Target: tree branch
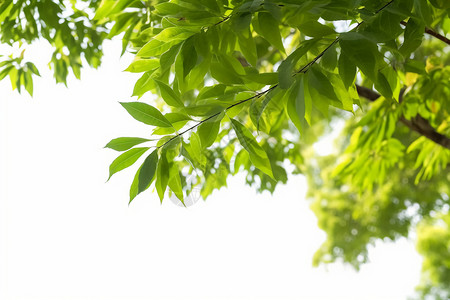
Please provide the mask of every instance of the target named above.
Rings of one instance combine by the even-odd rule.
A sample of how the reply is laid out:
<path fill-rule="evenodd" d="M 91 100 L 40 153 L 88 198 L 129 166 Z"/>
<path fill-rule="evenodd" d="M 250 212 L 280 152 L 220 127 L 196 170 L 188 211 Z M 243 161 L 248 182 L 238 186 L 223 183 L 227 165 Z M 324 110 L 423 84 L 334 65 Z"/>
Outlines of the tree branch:
<path fill-rule="evenodd" d="M 449 45 L 450 45 L 450 39 L 442 35 L 427 27 L 425 27 L 425 33 L 426 33 L 440 40 Z M 400 22 L 400 23 L 405 26 L 407 25 L 407 22 L 403 21 Z"/>
<path fill-rule="evenodd" d="M 167 141 L 161 145 L 157 147 L 157 149 L 161 148 L 175 139 L 181 136 L 190 131 L 209 120 L 217 116 L 221 113 L 226 111 L 236 106 L 240 105 L 249 101 L 260 97 L 277 88 L 279 84 L 277 83 L 269 88 L 256 94 L 255 95 L 228 106 L 222 111 L 216 113 L 198 122 L 194 125 L 181 132 L 176 134 Z M 300 73 L 306 73 L 312 65 L 314 65 L 325 53 L 329 49 L 340 40 L 339 36 L 331 43 L 312 60 L 297 71 L 292 74 L 293 77 Z M 391 0 L 382 7 L 375 12 L 376 15 L 395 1 Z M 215 26 L 218 25 L 230 19 L 231 15 L 225 17 L 220 21 L 213 25 Z M 355 31 L 358 27 L 364 23 L 364 21 L 361 21 L 351 31 Z"/>
<path fill-rule="evenodd" d="M 408 120 L 402 116 L 400 119 L 400 121 L 412 130 L 440 145 L 445 148 L 450 149 L 450 138 L 438 132 L 430 125 L 428 121 L 418 114 L 409 120 Z M 357 91 L 360 96 L 365 98 L 373 102 L 375 101 L 382 96 L 374 91 L 366 87 L 356 85 Z"/>

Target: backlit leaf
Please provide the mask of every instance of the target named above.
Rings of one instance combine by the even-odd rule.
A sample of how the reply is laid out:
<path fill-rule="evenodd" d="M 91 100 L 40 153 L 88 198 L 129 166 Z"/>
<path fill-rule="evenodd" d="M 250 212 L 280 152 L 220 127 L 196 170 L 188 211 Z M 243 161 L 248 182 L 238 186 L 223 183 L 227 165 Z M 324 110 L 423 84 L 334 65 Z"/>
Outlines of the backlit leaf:
<path fill-rule="evenodd" d="M 147 147 L 142 147 L 140 148 L 135 148 L 131 149 L 117 157 L 111 164 L 109 168 L 109 176 L 108 180 L 110 179 L 112 175 L 134 164 L 141 155 L 146 152 L 149 148 Z"/>
<path fill-rule="evenodd" d="M 153 180 L 155 175 L 158 162 L 158 151 L 156 148 L 145 160 L 142 165 L 139 173 L 138 194 L 142 192 L 148 188 Z"/>
<path fill-rule="evenodd" d="M 259 28 L 263 37 L 278 49 L 283 52 L 285 52 L 279 28 L 279 22 L 269 13 L 263 12 L 258 13 L 258 18 Z"/>
<path fill-rule="evenodd" d="M 184 105 L 180 98 L 180 96 L 175 93 L 172 89 L 171 87 L 161 81 L 154 79 L 156 80 L 154 80 L 159 89 L 160 93 L 161 96 L 166 103 L 171 106 L 178 107 L 183 107 Z"/>
<path fill-rule="evenodd" d="M 144 142 L 151 141 L 148 139 L 136 137 L 120 137 L 122 138 L 117 138 L 110 141 L 105 147 L 105 148 L 109 148 L 118 151 L 124 151 Z"/>
<path fill-rule="evenodd" d="M 406 26 L 404 36 L 404 41 L 400 49 L 400 53 L 406 57 L 408 57 L 413 52 L 421 45 L 425 30 L 425 25 L 420 21 L 410 17 Z"/>
<path fill-rule="evenodd" d="M 135 119 L 148 125 L 163 127 L 171 127 L 172 125 L 162 114 L 161 112 L 152 106 L 141 102 L 119 102 L 128 112 Z"/>
<path fill-rule="evenodd" d="M 341 34 L 340 44 L 343 52 L 345 52 L 345 54 L 355 65 L 359 67 L 364 74 L 373 81 L 376 81 L 376 74 L 379 67 L 378 65 L 378 61 L 382 60 L 381 54 L 378 51 L 377 45 L 360 34 L 353 32 Z"/>
<path fill-rule="evenodd" d="M 305 106 L 304 85 L 303 78 L 301 78 L 296 80 L 296 81 L 287 92 L 288 99 L 286 108 L 289 116 L 291 120 L 300 132 L 302 134 L 307 125 L 305 115 L 306 110 Z"/>
<path fill-rule="evenodd" d="M 160 66 L 159 60 L 157 59 L 136 59 L 131 63 L 125 71 L 136 73 L 144 72 L 156 69 Z"/>
<path fill-rule="evenodd" d="M 299 59 L 304 56 L 315 43 L 314 39 L 308 41 L 302 42 L 302 44 L 281 63 L 278 69 L 279 79 L 279 85 L 281 89 L 288 89 L 294 81 L 293 76 L 294 67 Z"/>
<path fill-rule="evenodd" d="M 163 150 L 157 166 L 157 171 L 155 185 L 157 192 L 161 202 L 163 201 L 165 190 L 166 190 L 169 178 L 169 164 L 167 160 L 166 153 L 167 152 Z"/>
<path fill-rule="evenodd" d="M 203 123 L 198 127 L 197 132 L 201 141 L 202 148 L 206 148 L 211 146 L 214 142 L 218 134 L 220 127 L 220 122 L 223 115 L 214 118 Z"/>
<path fill-rule="evenodd" d="M 346 88 L 348 89 L 354 82 L 356 74 L 356 66 L 355 64 L 348 56 L 344 51 L 341 51 L 339 58 L 338 66 L 339 74 Z"/>
<path fill-rule="evenodd" d="M 273 175 L 270 162 L 266 152 L 264 150 L 258 143 L 251 132 L 243 125 L 239 122 L 231 118 L 231 124 L 237 136 L 240 143 L 245 150 L 249 153 L 250 159 L 255 166 L 256 167 L 268 175 L 273 178 Z"/>
<path fill-rule="evenodd" d="M 177 164 L 173 163 L 172 163 L 169 168 L 169 176 L 168 185 L 171 190 L 176 196 L 183 204 L 184 206 L 184 200 L 182 186 L 179 170 Z"/>

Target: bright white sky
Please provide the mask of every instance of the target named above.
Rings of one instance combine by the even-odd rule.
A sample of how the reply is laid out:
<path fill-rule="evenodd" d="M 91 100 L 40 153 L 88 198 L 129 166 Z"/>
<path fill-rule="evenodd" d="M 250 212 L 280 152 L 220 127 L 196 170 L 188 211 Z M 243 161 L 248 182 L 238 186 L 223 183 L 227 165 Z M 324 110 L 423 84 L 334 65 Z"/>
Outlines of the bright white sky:
<path fill-rule="evenodd" d="M 26 58 L 38 62 L 43 78 L 35 80 L 35 98 L 11 92 L 9 81 L 0 81 L 0 171 L 1 178 L 0 197 L 0 299 L 269 299 L 406 299 L 418 282 L 421 261 L 412 243 L 403 240 L 394 244 L 381 244 L 371 251 L 371 261 L 357 273 L 348 267 L 338 264 L 317 268 L 311 267 L 312 255 L 326 236 L 317 227 L 315 218 L 304 198 L 306 190 L 305 181 L 301 176 L 291 177 L 288 185 L 279 187 L 274 195 L 258 195 L 250 188 L 244 185 L 242 176 L 231 179 L 228 188 L 215 193 L 205 202 L 201 201 L 187 209 L 178 207 L 166 200 L 161 206 L 156 194 L 147 191 L 128 206 L 129 185 L 136 169 L 132 167 L 115 175 L 106 183 L 109 164 L 119 153 L 102 147 L 111 139 L 122 136 L 148 136 L 150 131 L 147 126 L 132 119 L 117 101 L 133 101 L 130 97 L 136 75 L 122 72 L 133 57 L 127 56 L 119 61 L 119 42 L 106 42 L 104 65 L 98 70 L 82 70 L 82 81 L 70 80 L 68 88 L 55 84 L 46 66 L 51 54 L 43 44 L 26 51 Z"/>

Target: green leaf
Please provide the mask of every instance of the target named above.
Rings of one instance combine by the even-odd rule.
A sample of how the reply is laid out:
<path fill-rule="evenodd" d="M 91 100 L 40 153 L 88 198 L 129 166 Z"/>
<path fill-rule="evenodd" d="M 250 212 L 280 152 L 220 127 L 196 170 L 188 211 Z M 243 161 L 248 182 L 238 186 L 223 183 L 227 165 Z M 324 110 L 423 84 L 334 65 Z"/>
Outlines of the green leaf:
<path fill-rule="evenodd" d="M 7 76 L 8 74 L 9 76 L 9 72 L 14 69 L 15 71 L 14 66 L 10 65 L 9 66 L 4 68 L 0 73 L 0 80 L 1 80 Z"/>
<path fill-rule="evenodd" d="M 162 203 L 167 186 L 169 178 L 169 163 L 168 163 L 165 150 L 162 150 L 160 158 L 157 167 L 157 174 L 155 184 L 156 189 L 161 202 Z"/>
<path fill-rule="evenodd" d="M 314 99 L 315 99 L 314 104 L 317 106 L 323 106 L 320 110 L 324 113 L 325 117 L 327 115 L 328 103 L 336 107 L 350 111 L 353 111 L 353 100 L 340 77 L 333 73 L 325 71 L 317 65 L 313 65 L 307 73 L 308 83 L 308 89 Z M 310 123 L 309 113 L 307 108 L 306 113 L 306 120 Z M 321 97 L 325 97 L 327 101 L 323 101 L 320 104 Z M 316 91 L 319 96 L 319 98 L 312 94 Z"/>
<path fill-rule="evenodd" d="M 181 53 L 183 58 L 183 77 L 186 77 L 191 71 L 195 66 L 197 62 L 197 52 L 194 45 L 194 41 L 193 37 L 191 37 L 185 41 L 181 49 Z"/>
<path fill-rule="evenodd" d="M 398 82 L 397 72 L 392 69 L 393 68 L 387 67 L 379 71 L 377 75 L 377 81 L 375 81 L 375 87 L 384 97 L 389 99 L 393 97 L 398 100 L 398 94 L 400 90 Z M 396 95 L 393 95 L 395 91 Z"/>
<path fill-rule="evenodd" d="M 298 60 L 306 54 L 309 50 L 316 42 L 315 40 L 310 40 L 308 41 L 302 42 L 300 46 L 283 61 L 280 65 L 278 69 L 279 85 L 281 89 L 287 89 L 291 86 L 294 81 L 293 76 L 293 72 L 296 64 Z"/>
<path fill-rule="evenodd" d="M 148 139 L 136 137 L 121 137 L 111 140 L 105 147 L 105 148 L 109 148 L 118 151 L 124 151 L 144 142 L 151 141 Z"/>
<path fill-rule="evenodd" d="M 327 72 L 316 65 L 312 66 L 307 74 L 308 81 L 308 85 L 305 89 L 307 88 L 311 96 L 315 99 L 314 104 L 326 117 L 328 113 L 328 105 L 330 104 L 336 107 L 350 111 L 353 111 L 353 100 L 344 85 L 340 77 L 333 73 Z M 310 124 L 310 110 L 306 109 L 306 119 Z"/>
<path fill-rule="evenodd" d="M 352 89 L 348 90 L 345 86 L 341 78 L 337 75 L 333 73 L 327 73 L 326 75 L 329 79 L 331 84 L 332 84 L 334 91 L 337 97 L 337 102 L 332 100 L 330 104 L 341 109 L 346 110 L 352 112 L 353 110 L 354 98 L 358 99 L 357 92 L 355 98 L 354 96 L 353 98 L 351 93 Z"/>
<path fill-rule="evenodd" d="M 201 144 L 203 148 L 207 148 L 211 146 L 214 142 L 218 134 L 220 127 L 220 122 L 224 114 L 220 114 L 219 116 L 211 119 L 205 122 L 204 122 L 198 127 L 197 132 L 201 141 Z"/>
<path fill-rule="evenodd" d="M 156 148 L 145 160 L 142 165 L 139 174 L 138 190 L 138 194 L 142 192 L 148 188 L 153 180 L 156 172 L 158 161 L 158 151 Z"/>
<path fill-rule="evenodd" d="M 281 7 L 276 4 L 277 3 L 273 3 L 266 1 L 265 1 L 263 5 L 264 7 L 275 19 L 280 21 L 282 17 L 282 14 Z"/>
<path fill-rule="evenodd" d="M 138 192 L 138 188 L 139 176 L 140 171 L 142 166 L 140 166 L 135 175 L 131 185 L 130 188 L 130 193 L 129 191 L 130 198 L 129 203 L 131 203 L 133 199 L 137 196 Z"/>
<path fill-rule="evenodd" d="M 198 95 L 197 97 L 197 101 L 204 99 L 215 98 L 217 98 L 224 95 L 225 91 L 227 86 L 223 84 L 216 84 L 218 85 L 204 87 L 204 88 L 200 90 Z"/>
<path fill-rule="evenodd" d="M 14 3 L 13 2 L 5 1 L 1 3 L 0 10 L 0 23 L 3 23 L 4 20 L 10 16 L 10 12 L 14 5 Z"/>
<path fill-rule="evenodd" d="M 168 121 L 169 120 L 172 124 L 175 123 L 186 121 L 189 121 L 193 119 L 182 113 L 172 112 L 164 115 Z"/>
<path fill-rule="evenodd" d="M 259 130 L 271 134 L 269 133 L 275 132 L 283 127 L 285 123 L 286 113 L 286 104 L 288 97 L 285 97 L 287 90 L 282 90 L 277 88 L 268 94 L 262 99 L 260 109 L 264 108 L 264 109 L 259 117 L 259 121 L 257 121 L 259 125 Z M 255 116 L 258 117 L 258 114 Z"/>
<path fill-rule="evenodd" d="M 254 124 L 259 131 L 260 127 L 260 121 L 263 113 L 265 109 L 274 96 L 279 92 L 279 88 L 274 88 L 265 95 L 262 101 L 261 101 L 259 105 L 252 103 L 251 110 L 252 108 L 254 109 L 253 113 L 251 113 L 252 120 Z"/>
<path fill-rule="evenodd" d="M 338 62 L 337 57 L 336 44 L 334 44 L 334 45 L 327 49 L 322 57 L 321 56 L 320 62 L 321 66 L 326 69 L 332 71 L 334 71 L 336 67 Z"/>
<path fill-rule="evenodd" d="M 153 71 L 148 71 L 143 74 L 137 81 L 134 87 L 132 96 L 138 96 L 139 98 L 144 94 L 149 91 L 155 88 L 155 85 L 153 77 L 152 79 L 153 73 Z"/>
<path fill-rule="evenodd" d="M 198 56 L 205 57 L 206 57 L 210 56 L 211 50 L 210 40 L 208 34 L 202 31 L 202 32 L 193 36 L 194 42 L 194 46 Z"/>
<path fill-rule="evenodd" d="M 154 39 L 152 39 L 141 48 L 136 55 L 136 56 L 141 57 L 151 57 L 158 56 L 170 49 L 173 46 L 182 41 L 174 42 L 166 42 Z"/>
<path fill-rule="evenodd" d="M 204 86 L 205 79 L 207 75 L 207 74 L 210 70 L 211 57 L 208 57 L 204 59 L 198 64 L 193 68 L 189 75 L 188 82 L 188 88 L 192 88 L 199 89 Z"/>
<path fill-rule="evenodd" d="M 31 70 L 31 72 L 38 76 L 40 76 L 40 74 L 37 68 L 33 63 L 29 62 L 27 62 L 26 65 L 29 70 Z"/>
<path fill-rule="evenodd" d="M 180 16 L 184 9 L 183 7 L 174 3 L 168 2 L 163 2 L 165 3 L 160 3 L 155 6 L 155 12 L 157 15 L 164 16 L 173 16 L 175 17 Z"/>
<path fill-rule="evenodd" d="M 358 33 L 352 32 L 341 34 L 340 45 L 342 50 L 353 63 L 360 68 L 360 69 L 367 77 L 373 81 L 376 81 L 376 75 L 379 68 L 379 61 L 382 61 L 382 57 L 378 50 L 377 45 L 362 35 Z"/>
<path fill-rule="evenodd" d="M 254 82 L 259 83 L 266 85 L 273 85 L 278 83 L 278 73 L 274 73 L 270 72 L 272 73 L 266 73 L 252 74 L 254 73 L 248 74 L 245 77 L 245 78 Z"/>
<path fill-rule="evenodd" d="M 308 74 L 307 72 L 308 80 L 308 81 L 311 87 L 315 88 L 319 93 L 319 94 L 323 95 L 328 98 L 334 100 L 339 101 L 339 100 L 335 92 L 333 87 L 328 78 L 317 65 L 314 65 L 314 66 L 310 68 Z"/>
<path fill-rule="evenodd" d="M 115 22 L 108 35 L 107 38 L 110 39 L 119 34 L 127 30 L 133 22 L 138 17 L 136 12 L 124 12 L 115 17 Z"/>
<path fill-rule="evenodd" d="M 30 71 L 23 73 L 23 77 L 25 88 L 30 95 L 31 96 L 33 96 L 33 81 L 32 76 Z"/>
<path fill-rule="evenodd" d="M 294 81 L 293 76 L 293 70 L 295 66 L 295 64 L 289 57 L 281 63 L 279 69 L 278 67 L 279 85 L 281 89 L 287 89 L 291 86 Z"/>
<path fill-rule="evenodd" d="M 384 10 L 379 13 L 370 19 L 366 21 L 365 27 L 363 31 L 364 35 L 374 41 L 379 43 L 382 42 L 387 42 L 392 40 L 398 37 L 403 31 L 399 23 L 406 17 L 400 14 L 394 13 Z"/>
<path fill-rule="evenodd" d="M 446 0 L 429 0 L 430 3 L 435 7 L 441 9 L 449 9 L 450 7 L 450 3 Z"/>
<path fill-rule="evenodd" d="M 356 66 L 354 63 L 343 50 L 341 53 L 339 57 L 338 68 L 339 74 L 346 88 L 348 89 L 354 82 L 356 74 Z"/>
<path fill-rule="evenodd" d="M 284 53 L 286 52 L 283 45 L 281 36 L 279 28 L 279 23 L 270 13 L 264 12 L 258 12 L 258 21 L 260 33 L 267 41 L 273 45 L 278 49 Z"/>
<path fill-rule="evenodd" d="M 190 152 L 191 154 L 191 156 L 195 161 L 200 162 L 202 161 L 202 148 L 201 141 L 199 136 L 196 132 L 192 132 L 190 138 L 190 144 L 192 151 Z"/>
<path fill-rule="evenodd" d="M 239 171 L 241 166 L 244 166 L 245 169 L 248 169 L 248 167 L 250 164 L 250 160 L 248 152 L 244 149 L 242 149 L 236 156 L 234 164 L 234 169 L 233 173 L 234 175 L 238 173 Z"/>
<path fill-rule="evenodd" d="M 161 112 L 152 106 L 144 103 L 138 102 L 119 102 L 128 112 L 135 119 L 148 125 L 163 127 L 172 127 L 172 125 L 161 113 Z"/>
<path fill-rule="evenodd" d="M 136 17 L 134 21 L 129 25 L 127 30 L 125 32 L 122 39 L 122 50 L 120 56 L 124 56 L 123 55 L 126 51 L 131 38 L 135 28 L 140 22 L 141 21 L 139 17 Z"/>
<path fill-rule="evenodd" d="M 100 4 L 94 16 L 94 20 L 100 20 L 104 18 L 111 12 L 118 1 L 108 0 L 103 0 Z"/>
<path fill-rule="evenodd" d="M 189 106 L 185 109 L 188 114 L 192 116 L 208 117 L 217 113 L 221 112 L 225 109 L 225 105 L 218 103 L 217 104 L 211 103 L 213 104 L 197 105 Z"/>
<path fill-rule="evenodd" d="M 16 90 L 14 89 L 18 88 L 20 89 L 20 85 L 17 85 L 18 80 L 19 76 L 19 72 L 16 68 L 12 68 L 11 70 L 10 68 L 9 74 L 12 90 Z M 20 90 L 18 91 L 20 92 Z"/>
<path fill-rule="evenodd" d="M 423 74 L 426 73 L 425 67 L 426 67 L 425 63 L 423 61 L 413 60 L 407 60 L 405 64 L 405 71 L 419 74 Z"/>
<path fill-rule="evenodd" d="M 425 26 L 424 23 L 414 19 L 415 18 L 410 18 L 406 26 L 404 36 L 404 41 L 400 49 L 400 53 L 405 57 L 409 57 L 412 52 L 413 52 L 421 45 L 425 30 Z"/>
<path fill-rule="evenodd" d="M 236 49 L 236 44 L 237 36 L 240 35 L 240 31 L 233 31 L 231 29 L 227 30 L 223 30 L 221 34 L 220 41 L 220 45 L 219 52 L 223 53 L 224 54 L 229 54 L 235 51 Z M 248 28 L 246 32 L 249 32 Z"/>
<path fill-rule="evenodd" d="M 110 179 L 112 175 L 130 166 L 136 162 L 139 157 L 149 149 L 149 147 L 142 147 L 140 148 L 135 148 L 131 149 L 117 157 L 111 164 L 109 168 L 109 176 L 108 180 Z"/>
<path fill-rule="evenodd" d="M 201 154 L 202 152 L 202 148 L 201 141 L 198 134 L 196 132 L 192 132 L 190 138 L 190 144 L 191 146 L 193 151 L 197 154 Z"/>
<path fill-rule="evenodd" d="M 429 5 L 427 0 L 414 0 L 414 8 L 416 12 L 422 20 L 424 20 L 426 25 L 431 25 L 433 21 L 433 16 L 431 7 Z"/>
<path fill-rule="evenodd" d="M 176 196 L 183 204 L 184 206 L 184 200 L 182 187 L 181 178 L 180 176 L 178 167 L 176 163 L 171 163 L 169 170 L 169 176 L 168 185 L 169 187 Z"/>
<path fill-rule="evenodd" d="M 160 65 L 159 59 L 143 59 L 139 58 L 135 60 L 128 66 L 128 68 L 124 70 L 129 72 L 136 73 L 144 72 L 152 70 L 157 69 Z"/>
<path fill-rule="evenodd" d="M 173 46 L 180 43 L 196 33 L 199 32 L 199 28 L 195 26 L 183 26 L 181 27 L 170 27 L 165 29 L 159 33 L 151 40 L 147 43 L 140 49 L 136 55 L 140 57 L 157 56 L 165 52 Z"/>
<path fill-rule="evenodd" d="M 307 126 L 305 115 L 306 110 L 305 105 L 304 85 L 303 76 L 296 81 L 287 92 L 288 98 L 287 107 L 287 111 L 290 118 L 301 134 Z"/>
<path fill-rule="evenodd" d="M 155 40 L 158 40 L 164 42 L 179 42 L 183 41 L 187 39 L 196 33 L 199 32 L 199 28 L 196 26 L 182 26 L 178 27 L 172 27 L 166 28 L 154 37 Z"/>
<path fill-rule="evenodd" d="M 335 31 L 330 27 L 320 23 L 318 21 L 310 20 L 299 25 L 300 32 L 308 36 L 313 37 L 321 37 L 332 34 L 335 34 Z"/>
<path fill-rule="evenodd" d="M 249 63 L 253 66 L 256 66 L 257 60 L 258 59 L 256 45 L 251 32 L 249 29 L 245 34 L 240 33 L 237 35 L 238 39 L 238 42 L 240 50 L 246 59 L 248 63 Z"/>
<path fill-rule="evenodd" d="M 231 65 L 225 61 L 221 60 L 222 61 L 213 61 L 211 64 L 211 76 L 219 82 L 228 85 L 237 84 L 241 84 L 244 82 L 243 81 L 240 76 L 239 76 Z"/>
<path fill-rule="evenodd" d="M 178 95 L 166 84 L 161 81 L 154 79 L 154 80 L 158 87 L 160 92 L 160 94 L 164 101 L 169 105 L 175 107 L 184 107 L 184 105 L 182 101 Z"/>
<path fill-rule="evenodd" d="M 233 29 L 237 32 L 243 31 L 249 28 L 252 18 L 252 14 L 248 12 L 243 12 L 245 13 L 238 13 L 233 16 L 231 22 L 232 20 L 232 25 Z"/>
<path fill-rule="evenodd" d="M 199 2 L 209 9 L 212 12 L 220 14 L 220 9 L 218 1 L 214 0 L 201 0 L 197 1 Z"/>
<path fill-rule="evenodd" d="M 274 178 L 270 162 L 266 152 L 264 150 L 258 143 L 251 132 L 246 127 L 236 120 L 231 119 L 231 124 L 237 136 L 240 143 L 245 150 L 249 153 L 250 159 L 255 166 L 266 174 L 273 178 Z"/>
<path fill-rule="evenodd" d="M 162 54 L 160 58 L 160 66 L 161 74 L 166 74 L 169 70 L 170 72 L 171 67 L 175 61 L 181 47 L 181 44 L 179 44 L 174 46 Z"/>

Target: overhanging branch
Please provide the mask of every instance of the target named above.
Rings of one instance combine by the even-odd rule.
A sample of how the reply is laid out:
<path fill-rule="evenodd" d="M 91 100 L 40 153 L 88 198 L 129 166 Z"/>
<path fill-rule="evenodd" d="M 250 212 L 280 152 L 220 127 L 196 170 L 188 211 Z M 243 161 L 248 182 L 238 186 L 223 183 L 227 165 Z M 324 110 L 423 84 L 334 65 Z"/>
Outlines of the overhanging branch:
<path fill-rule="evenodd" d="M 256 94 L 255 95 L 228 106 L 222 111 L 214 114 L 198 122 L 194 125 L 181 132 L 180 132 L 173 136 L 163 144 L 157 147 L 158 149 L 163 147 L 167 144 L 202 124 L 208 121 L 217 116 L 221 113 L 226 111 L 236 106 L 240 105 L 256 98 L 258 98 L 266 94 L 272 90 L 278 87 L 278 83 L 269 88 Z M 313 59 L 299 70 L 294 72 L 293 76 L 302 73 L 306 73 L 312 65 L 314 65 L 325 53 L 329 49 L 340 40 L 339 34 L 334 41 L 330 44 Z M 394 2 L 394 0 L 391 0 L 374 13 L 377 14 Z M 231 15 L 224 17 L 222 21 L 217 22 L 214 26 L 219 25 L 224 22 L 230 19 Z M 358 27 L 364 23 L 364 21 L 360 21 L 351 31 L 355 31 Z"/>
<path fill-rule="evenodd" d="M 438 132 L 430 125 L 428 121 L 418 114 L 410 120 L 408 120 L 402 116 L 400 119 L 400 121 L 412 130 L 440 145 L 445 148 L 450 149 L 450 138 Z M 371 101 L 374 101 L 381 97 L 381 95 L 371 89 L 362 86 L 356 85 L 358 94 L 363 97 Z"/>
<path fill-rule="evenodd" d="M 442 35 L 427 27 L 425 27 L 425 33 L 426 33 L 436 38 L 449 45 L 450 45 L 450 39 Z M 400 23 L 405 26 L 408 24 L 404 21 L 401 21 Z"/>

